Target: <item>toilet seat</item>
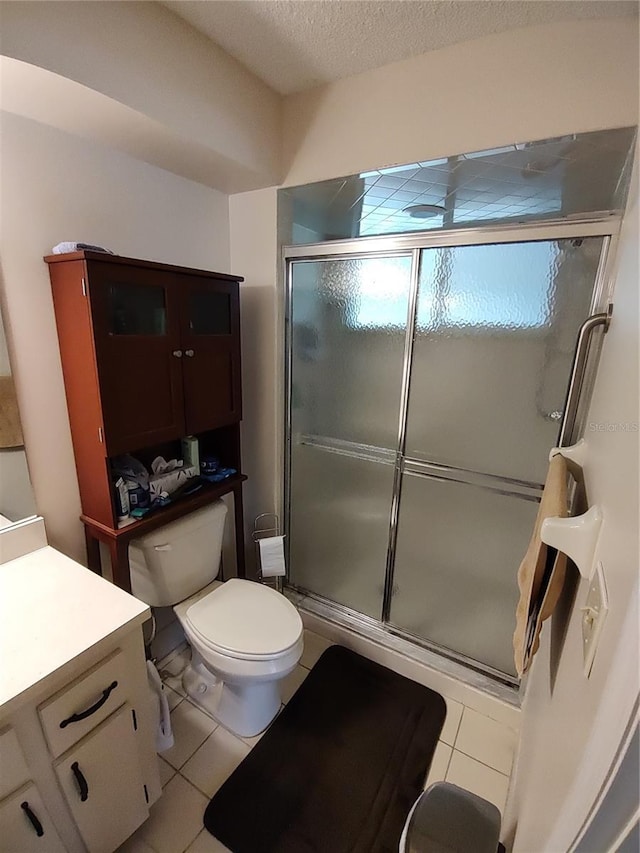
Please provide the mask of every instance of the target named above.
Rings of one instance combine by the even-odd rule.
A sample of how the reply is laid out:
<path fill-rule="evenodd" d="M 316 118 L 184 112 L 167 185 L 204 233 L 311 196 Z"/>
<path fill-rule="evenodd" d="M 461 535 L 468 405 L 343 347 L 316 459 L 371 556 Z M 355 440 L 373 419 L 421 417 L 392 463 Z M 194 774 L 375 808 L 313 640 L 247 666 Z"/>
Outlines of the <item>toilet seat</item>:
<path fill-rule="evenodd" d="M 283 595 L 268 587 L 247 580 L 231 579 L 197 601 L 188 608 L 184 617 L 189 628 L 205 648 L 222 655 L 242 660 L 260 661 L 273 660 L 287 655 L 300 639 L 303 629 L 302 621 L 296 609 Z"/>

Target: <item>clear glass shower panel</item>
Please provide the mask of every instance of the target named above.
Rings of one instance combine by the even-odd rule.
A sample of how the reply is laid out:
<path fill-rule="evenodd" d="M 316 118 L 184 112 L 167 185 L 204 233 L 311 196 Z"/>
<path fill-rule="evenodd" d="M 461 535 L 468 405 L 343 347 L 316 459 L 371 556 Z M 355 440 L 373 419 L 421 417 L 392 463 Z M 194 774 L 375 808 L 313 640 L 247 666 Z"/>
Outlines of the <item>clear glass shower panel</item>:
<path fill-rule="evenodd" d="M 292 451 L 291 506 L 289 532 L 289 555 L 290 581 L 295 585 L 376 619 L 381 618 L 394 470 L 393 465 L 342 454 L 315 446 L 296 445 Z"/>
<path fill-rule="evenodd" d="M 459 468 L 539 483 L 544 481 L 549 448 L 556 443 L 563 410 L 576 339 L 580 326 L 588 315 L 603 243 L 602 237 L 428 249 L 422 251 L 406 442 L 406 456 Z"/>
<path fill-rule="evenodd" d="M 403 475 L 390 621 L 396 627 L 509 675 L 515 675 L 512 650 L 512 637 L 515 626 L 515 610 L 518 599 L 516 572 L 533 527 L 538 507 L 537 502 L 474 485 L 409 474 Z"/>
<path fill-rule="evenodd" d="M 290 270 L 290 364 L 289 579 L 292 584 L 377 618 L 381 617 L 393 479 L 393 461 L 397 444 L 412 257 L 400 256 L 292 262 Z"/>

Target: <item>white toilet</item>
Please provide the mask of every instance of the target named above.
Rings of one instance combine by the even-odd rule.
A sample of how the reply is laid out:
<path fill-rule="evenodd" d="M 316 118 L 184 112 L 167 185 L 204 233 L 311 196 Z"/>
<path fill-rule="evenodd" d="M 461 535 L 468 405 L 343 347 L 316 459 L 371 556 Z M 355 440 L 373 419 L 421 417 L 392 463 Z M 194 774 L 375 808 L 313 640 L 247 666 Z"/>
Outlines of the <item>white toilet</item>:
<path fill-rule="evenodd" d="M 131 542 L 129 554 L 133 594 L 153 607 L 172 605 L 191 646 L 192 659 L 183 676 L 183 685 L 190 698 L 211 716 L 240 736 L 253 736 L 264 730 L 276 715 L 281 705 L 279 682 L 295 668 L 303 652 L 303 625 L 297 610 L 283 595 L 268 587 L 248 580 L 232 579 L 224 583 L 214 582 L 219 570 L 223 532 L 227 509 L 221 500 Z"/>

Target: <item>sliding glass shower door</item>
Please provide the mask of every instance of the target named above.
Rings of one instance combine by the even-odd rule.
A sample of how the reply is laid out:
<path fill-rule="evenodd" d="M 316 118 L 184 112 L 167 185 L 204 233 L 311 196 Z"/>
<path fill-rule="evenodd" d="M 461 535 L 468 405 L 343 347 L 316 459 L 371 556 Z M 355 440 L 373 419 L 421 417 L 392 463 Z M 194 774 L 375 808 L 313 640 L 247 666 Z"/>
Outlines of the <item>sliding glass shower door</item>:
<path fill-rule="evenodd" d="M 394 592 L 389 615 L 390 624 L 504 674 L 515 675 L 511 642 L 518 591 L 515 575 L 532 531 L 550 448 L 556 443 L 578 330 L 589 312 L 603 241 L 599 238 L 428 249 L 422 251 L 394 567 Z"/>
<path fill-rule="evenodd" d="M 292 269 L 290 315 L 290 484 L 289 549 L 290 582 L 375 619 L 381 619 L 388 545 L 389 517 L 392 502 L 410 284 L 411 255 L 295 262 Z"/>
<path fill-rule="evenodd" d="M 293 261 L 290 266 L 289 347 L 289 581 L 293 585 L 380 621 L 393 630 L 487 670 L 513 678 L 511 642 L 518 591 L 515 575 L 532 530 L 551 447 L 558 441 L 577 332 L 590 312 L 604 243 L 601 237 L 419 248 L 397 255 Z"/>

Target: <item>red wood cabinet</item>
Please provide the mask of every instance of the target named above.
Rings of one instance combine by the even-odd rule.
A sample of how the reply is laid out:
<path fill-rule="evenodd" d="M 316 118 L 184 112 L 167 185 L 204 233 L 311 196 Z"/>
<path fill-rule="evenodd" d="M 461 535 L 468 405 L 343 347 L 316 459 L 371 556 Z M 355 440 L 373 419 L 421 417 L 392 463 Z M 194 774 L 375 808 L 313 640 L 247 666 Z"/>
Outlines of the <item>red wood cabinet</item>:
<path fill-rule="evenodd" d="M 165 447 L 185 435 L 205 435 L 207 446 L 217 451 L 216 436 L 228 457 L 224 463 L 240 471 L 239 426 L 242 415 L 239 291 L 240 277 L 86 251 L 45 257 L 49 267 L 68 406 L 85 524 L 92 521 L 96 531 L 124 541 L 132 536 L 117 527 L 109 460 L 118 455 Z M 234 491 L 238 524 L 241 512 L 240 476 L 225 491 Z M 134 525 L 137 536 L 145 531 L 147 522 L 143 520 Z M 222 486 L 210 490 L 212 500 L 225 490 Z M 155 514 L 153 526 L 161 524 L 162 510 Z M 172 518 L 180 510 L 172 506 Z"/>

